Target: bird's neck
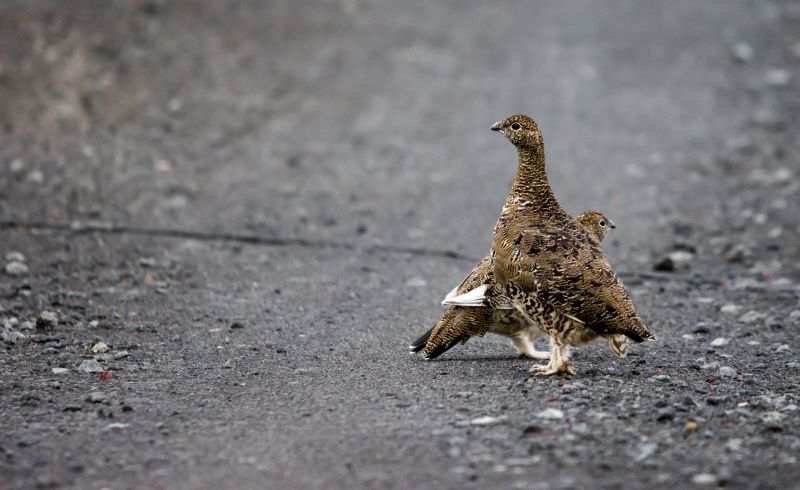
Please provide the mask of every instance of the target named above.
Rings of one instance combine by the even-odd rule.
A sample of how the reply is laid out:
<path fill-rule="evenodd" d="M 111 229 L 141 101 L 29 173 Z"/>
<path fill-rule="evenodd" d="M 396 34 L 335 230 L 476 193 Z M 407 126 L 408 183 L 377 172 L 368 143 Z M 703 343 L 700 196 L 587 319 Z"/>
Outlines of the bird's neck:
<path fill-rule="evenodd" d="M 545 167 L 545 157 L 543 145 L 536 147 L 518 147 L 518 166 L 517 173 L 508 197 L 509 201 L 518 199 L 528 201 L 541 210 L 551 209 L 555 210 L 560 209 L 549 183 Z"/>

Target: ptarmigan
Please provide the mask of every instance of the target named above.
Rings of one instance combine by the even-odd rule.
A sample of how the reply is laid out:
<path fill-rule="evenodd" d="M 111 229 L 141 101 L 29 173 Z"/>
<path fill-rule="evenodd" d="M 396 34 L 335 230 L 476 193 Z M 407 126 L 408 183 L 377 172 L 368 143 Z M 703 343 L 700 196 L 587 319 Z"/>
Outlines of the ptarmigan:
<path fill-rule="evenodd" d="M 533 340 L 545 334 L 538 325 L 529 324 L 521 314 L 513 309 L 494 309 L 483 306 L 474 307 L 448 306 L 442 318 L 429 330 L 408 346 L 413 353 L 423 351 L 424 359 L 434 359 L 459 343 L 465 343 L 471 336 L 482 336 L 487 332 L 509 337 L 521 356 L 534 359 L 546 359 L 550 357 L 549 352 L 536 351 Z M 615 226 L 612 221 L 601 213 L 596 211 L 586 211 L 575 218 L 597 241 L 602 241 Z M 466 278 L 450 295 L 462 294 L 492 280 L 491 261 L 489 255 L 479 262 Z M 625 356 L 628 345 L 627 337 L 622 336 L 608 340 L 611 349 L 621 357 Z"/>
<path fill-rule="evenodd" d="M 538 323 L 552 337 L 553 345 L 549 363 L 544 366 L 534 366 L 531 370 L 543 375 L 562 373 L 574 374 L 569 355 L 569 346 L 577 346 L 595 339 L 599 336 L 607 338 L 622 334 L 637 342 L 656 339 L 637 313 L 627 292 L 606 258 L 598 242 L 580 224 L 567 214 L 557 201 L 547 179 L 543 139 L 537 124 L 529 116 L 515 115 L 494 124 L 490 129 L 500 132 L 518 149 L 517 173 L 493 233 L 491 256 L 494 284 L 487 284 L 463 295 L 468 301 L 453 304 L 469 304 L 470 299 L 480 298 L 481 304 L 497 308 L 508 302 L 531 323 Z"/>

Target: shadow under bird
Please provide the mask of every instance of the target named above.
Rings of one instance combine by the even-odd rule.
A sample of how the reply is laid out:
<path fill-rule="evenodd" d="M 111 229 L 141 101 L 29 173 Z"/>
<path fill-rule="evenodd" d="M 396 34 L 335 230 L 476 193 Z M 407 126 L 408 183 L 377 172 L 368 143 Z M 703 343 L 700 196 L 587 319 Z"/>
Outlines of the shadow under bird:
<path fill-rule="evenodd" d="M 533 359 L 546 359 L 550 357 L 549 351 L 537 351 L 533 341 L 546 334 L 538 324 L 530 324 L 523 315 L 509 305 L 507 309 L 495 309 L 485 306 L 472 307 L 462 306 L 448 306 L 442 317 L 424 334 L 415 340 L 409 347 L 412 353 L 421 352 L 426 360 L 434 359 L 458 344 L 462 344 L 474 336 L 484 336 L 487 332 L 509 337 L 520 356 Z M 484 284 L 493 283 L 493 275 L 490 255 L 486 256 L 448 296 L 445 300 L 465 293 Z M 576 220 L 598 241 L 602 241 L 615 226 L 614 222 L 598 211 L 587 211 L 577 216 Z M 620 358 L 625 356 L 629 343 L 626 337 L 619 335 L 609 339 L 609 346 Z"/>
<path fill-rule="evenodd" d="M 516 147 L 518 155 L 517 173 L 493 232 L 491 260 L 494 281 L 446 301 L 448 305 L 501 307 L 509 303 L 530 322 L 538 324 L 552 337 L 551 359 L 547 365 L 534 365 L 531 370 L 541 375 L 563 373 L 574 374 L 569 347 L 581 345 L 601 337 L 610 338 L 621 334 L 636 342 L 651 341 L 657 339 L 636 311 L 633 302 L 605 256 L 598 240 L 564 210 L 555 198 L 546 174 L 543 138 L 536 122 L 526 115 L 514 115 L 494 124 L 491 129 L 502 134 Z"/>

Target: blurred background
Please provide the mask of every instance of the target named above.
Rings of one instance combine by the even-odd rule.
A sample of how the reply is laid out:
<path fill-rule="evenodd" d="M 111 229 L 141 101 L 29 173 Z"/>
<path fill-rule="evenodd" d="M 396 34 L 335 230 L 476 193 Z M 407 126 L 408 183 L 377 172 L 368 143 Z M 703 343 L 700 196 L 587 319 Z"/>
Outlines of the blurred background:
<path fill-rule="evenodd" d="M 203 488 L 213 484 L 258 487 L 265 479 L 290 487 L 470 485 L 494 484 L 525 488 L 579 488 L 591 484 L 633 487 L 774 483 L 775 474 L 795 482 L 797 441 L 784 410 L 799 403 L 786 383 L 800 317 L 800 225 L 797 220 L 800 164 L 800 3 L 796 1 L 455 1 L 305 0 L 301 1 L 7 0 L 0 3 L 0 256 L 0 308 L 7 357 L 1 364 L 4 415 L 2 475 L 16 487 L 132 485 Z M 452 362 L 424 364 L 406 355 L 405 347 L 441 315 L 439 301 L 489 249 L 490 234 L 515 171 L 516 151 L 488 126 L 516 112 L 534 116 L 543 131 L 551 182 L 562 205 L 573 215 L 590 208 L 604 211 L 618 226 L 603 246 L 661 343 L 636 349 L 627 361 L 612 360 L 600 346 L 579 350 L 584 387 L 559 379 L 533 381 L 502 339 L 475 340 L 448 355 Z M 97 359 L 115 383 L 77 372 L 84 358 Z M 558 406 L 569 420 L 529 421 L 546 406 Z M 55 333 L 33 328 L 45 310 L 59 316 Z M 469 420 L 489 415 L 507 417 L 491 428 L 472 429 Z M 124 233 L 68 233 L 61 226 L 127 229 Z M 225 234 L 257 236 L 272 247 L 223 238 Z M 101 339 L 112 348 L 105 357 L 89 350 Z M 686 435 L 686 420 L 700 420 L 698 437 Z M 173 238 L 142 236 L 143 228 L 163 230 Z M 185 231 L 206 233 L 204 242 L 180 234 Z M 54 381 L 52 367 L 72 373 Z M 109 403 L 86 401 L 94 391 Z"/>

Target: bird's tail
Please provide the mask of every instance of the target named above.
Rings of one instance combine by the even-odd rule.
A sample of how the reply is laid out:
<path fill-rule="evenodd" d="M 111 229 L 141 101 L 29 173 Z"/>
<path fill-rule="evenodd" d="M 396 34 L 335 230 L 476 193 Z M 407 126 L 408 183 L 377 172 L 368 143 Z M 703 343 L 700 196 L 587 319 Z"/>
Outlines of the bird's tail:
<path fill-rule="evenodd" d="M 409 345 L 409 349 L 411 353 L 416 353 L 424 349 L 435 327 L 435 325 L 425 333 L 418 338 Z"/>

